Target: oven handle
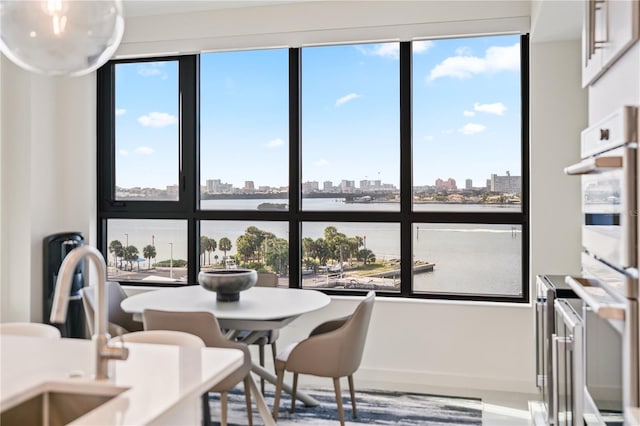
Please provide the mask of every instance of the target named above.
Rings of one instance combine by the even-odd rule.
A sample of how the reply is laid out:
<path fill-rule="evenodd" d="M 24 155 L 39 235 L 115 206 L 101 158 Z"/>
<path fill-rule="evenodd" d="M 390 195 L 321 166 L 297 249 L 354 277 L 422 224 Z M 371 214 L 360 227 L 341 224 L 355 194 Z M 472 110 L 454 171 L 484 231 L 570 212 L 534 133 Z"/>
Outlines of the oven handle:
<path fill-rule="evenodd" d="M 554 387 L 552 399 L 553 403 L 552 411 L 552 419 L 556 425 L 558 424 L 559 412 L 559 394 L 560 390 L 559 385 L 559 368 L 558 355 L 561 350 L 561 345 L 568 349 L 572 350 L 573 339 L 570 337 L 564 337 L 553 334 L 552 337 L 553 342 L 552 347 L 552 374 L 555 379 L 553 386 Z"/>
<path fill-rule="evenodd" d="M 620 303 L 607 294 L 605 289 L 597 285 L 597 281 L 592 279 L 584 278 L 578 278 L 570 276 L 566 276 L 565 281 L 574 291 L 578 297 L 584 301 L 598 316 L 604 319 L 619 320 L 623 321 L 625 318 L 626 307 L 624 303 Z M 585 287 L 593 288 L 597 288 L 602 291 L 601 297 L 596 296 L 586 290 Z"/>
<path fill-rule="evenodd" d="M 600 156 L 602 157 L 591 158 L 581 161 L 582 162 L 563 168 L 566 175 L 580 175 L 596 173 L 608 170 L 605 169 L 619 168 L 623 167 L 623 156 Z"/>

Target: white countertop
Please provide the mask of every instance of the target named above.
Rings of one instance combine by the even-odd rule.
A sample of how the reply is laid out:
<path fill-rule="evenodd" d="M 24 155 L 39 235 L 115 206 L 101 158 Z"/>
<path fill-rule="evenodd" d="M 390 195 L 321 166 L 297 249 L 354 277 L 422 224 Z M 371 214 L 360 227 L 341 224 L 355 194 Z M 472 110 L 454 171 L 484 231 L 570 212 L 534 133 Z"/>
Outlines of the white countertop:
<path fill-rule="evenodd" d="M 4 411 L 48 389 L 87 393 L 101 393 L 105 390 L 114 391 L 117 387 L 125 390 L 109 401 L 76 420 L 73 424 L 112 425 L 143 425 L 152 423 L 180 405 L 186 399 L 195 400 L 234 369 L 242 364 L 243 353 L 239 350 L 211 348 L 198 349 L 164 345 L 126 343 L 130 353 L 127 360 L 110 362 L 112 374 L 108 381 L 96 381 L 87 376 L 92 373 L 94 361 L 92 341 L 82 339 L 50 339 L 4 335 L 0 339 L 0 411 Z"/>

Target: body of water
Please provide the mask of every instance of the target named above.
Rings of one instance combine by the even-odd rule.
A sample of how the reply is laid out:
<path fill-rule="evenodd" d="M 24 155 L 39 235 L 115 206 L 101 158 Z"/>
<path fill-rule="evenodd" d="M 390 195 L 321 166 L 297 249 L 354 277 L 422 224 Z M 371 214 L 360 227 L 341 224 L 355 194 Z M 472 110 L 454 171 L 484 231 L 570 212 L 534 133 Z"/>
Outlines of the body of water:
<path fill-rule="evenodd" d="M 425 261 L 436 264 L 433 272 L 416 274 L 414 278 L 414 290 L 421 291 L 488 293 L 502 295 L 520 295 L 522 276 L 522 231 L 520 226 L 509 225 L 465 224 L 429 224 L 414 224 L 413 235 L 414 261 Z M 187 227 L 185 221 L 173 220 L 137 220 L 111 219 L 108 225 L 108 242 L 118 239 L 124 245 L 128 243 L 137 247 L 141 258 L 144 245 L 153 244 L 157 253 L 156 260 L 187 259 Z M 302 236 L 315 239 L 323 236 L 324 229 L 328 226 L 334 226 L 347 237 L 360 236 L 365 240 L 367 248 L 373 251 L 378 259 L 400 258 L 400 224 L 378 223 L 341 223 L 307 222 L 302 224 Z M 243 234 L 248 226 L 256 226 L 281 238 L 288 239 L 288 222 L 204 221 L 201 225 L 202 234 L 219 241 L 223 236 L 231 240 L 232 248 L 227 255 L 236 253 L 236 239 Z M 381 210 L 394 211 L 398 207 L 392 203 L 348 204 L 339 199 L 305 199 L 305 207 L 309 210 L 354 210 L 354 206 L 359 210 Z M 254 209 L 262 202 L 287 203 L 287 200 L 205 200 L 202 208 L 219 209 Z M 448 205 L 429 204 L 420 206 L 434 210 L 475 211 L 483 205 Z M 205 263 L 214 262 L 215 256 L 221 260 L 224 254 L 221 250 L 206 254 Z M 499 208 L 518 211 L 520 206 L 507 206 Z M 113 256 L 107 260 L 113 264 Z M 499 207 L 491 205 L 492 210 Z"/>

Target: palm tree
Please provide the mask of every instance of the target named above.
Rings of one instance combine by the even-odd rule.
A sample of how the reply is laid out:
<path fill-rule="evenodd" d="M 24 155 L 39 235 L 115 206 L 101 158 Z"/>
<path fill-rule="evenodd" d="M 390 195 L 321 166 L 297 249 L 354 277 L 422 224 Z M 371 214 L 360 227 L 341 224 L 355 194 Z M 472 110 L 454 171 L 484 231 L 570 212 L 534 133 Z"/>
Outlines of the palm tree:
<path fill-rule="evenodd" d="M 132 271 L 132 266 L 133 262 L 137 260 L 139 251 L 135 246 L 130 245 L 124 249 L 124 260 L 128 262 L 130 267 L 129 270 Z"/>
<path fill-rule="evenodd" d="M 368 249 L 361 249 L 358 253 L 357 257 L 359 261 L 362 261 L 365 265 L 369 263 L 374 263 L 376 260 L 375 254 L 370 250 Z"/>
<path fill-rule="evenodd" d="M 201 265 L 204 265 L 205 257 L 205 253 L 209 244 L 209 237 L 205 236 L 206 235 L 201 235 L 200 240 L 200 249 L 201 261 Z"/>
<path fill-rule="evenodd" d="M 217 244 L 215 239 L 209 238 L 209 243 L 206 249 L 206 250 L 208 254 L 208 264 L 211 265 L 211 252 L 215 251 L 217 247 Z"/>
<path fill-rule="evenodd" d="M 124 256 L 124 249 L 122 243 L 118 240 L 113 240 L 110 244 L 108 249 L 110 253 L 114 256 L 114 266 L 118 267 L 117 266 L 117 262 L 119 258 Z"/>
<path fill-rule="evenodd" d="M 150 262 L 151 258 L 155 258 L 156 256 L 156 250 L 154 246 L 152 245 L 148 245 L 143 248 L 143 255 L 147 260 L 148 258 L 148 269 L 150 269 Z"/>
<path fill-rule="evenodd" d="M 224 256 L 225 260 L 227 256 L 227 252 L 231 250 L 232 246 L 231 240 L 230 239 L 226 237 L 222 237 L 219 241 L 219 249 L 224 252 Z"/>

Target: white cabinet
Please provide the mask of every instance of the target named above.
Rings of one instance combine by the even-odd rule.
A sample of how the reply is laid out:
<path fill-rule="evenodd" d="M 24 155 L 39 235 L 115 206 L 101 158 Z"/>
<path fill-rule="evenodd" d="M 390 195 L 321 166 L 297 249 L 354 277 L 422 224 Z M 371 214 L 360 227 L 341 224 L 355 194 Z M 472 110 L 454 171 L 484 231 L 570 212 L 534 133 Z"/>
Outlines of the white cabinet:
<path fill-rule="evenodd" d="M 583 28 L 582 45 L 582 86 L 585 87 L 594 82 L 599 77 L 632 45 L 638 40 L 640 31 L 640 0 L 586 0 L 585 20 Z"/>

